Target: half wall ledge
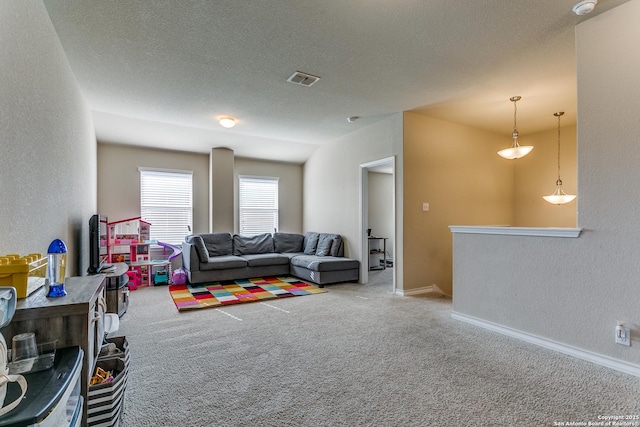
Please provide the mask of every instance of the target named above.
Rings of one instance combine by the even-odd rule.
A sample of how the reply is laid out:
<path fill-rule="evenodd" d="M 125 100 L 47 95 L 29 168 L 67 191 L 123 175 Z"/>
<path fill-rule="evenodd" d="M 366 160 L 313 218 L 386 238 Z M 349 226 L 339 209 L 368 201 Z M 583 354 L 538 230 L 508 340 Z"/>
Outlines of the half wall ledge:
<path fill-rule="evenodd" d="M 449 226 L 452 233 L 469 234 L 483 234 L 500 235 L 523 236 L 548 237 L 576 238 L 580 236 L 583 228 L 559 228 L 551 227 L 547 228 L 529 227 L 492 226 Z"/>

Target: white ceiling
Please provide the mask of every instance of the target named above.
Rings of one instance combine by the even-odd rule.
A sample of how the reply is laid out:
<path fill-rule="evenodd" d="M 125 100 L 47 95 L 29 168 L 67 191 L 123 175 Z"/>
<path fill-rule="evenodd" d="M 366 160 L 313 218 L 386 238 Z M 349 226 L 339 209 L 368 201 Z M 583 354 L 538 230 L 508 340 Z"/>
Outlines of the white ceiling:
<path fill-rule="evenodd" d="M 239 156 L 303 163 L 318 146 L 395 113 L 413 109 L 438 118 L 510 135 L 513 122 L 513 105 L 508 98 L 518 94 L 518 126 L 521 136 L 555 127 L 554 111 L 565 111 L 563 125 L 576 122 L 576 81 L 574 47 L 574 26 L 628 0 L 601 0 L 593 13 L 579 18 L 571 10 L 577 0 L 359 0 L 134 0 L 124 1 L 84 0 L 44 0 L 72 69 L 93 113 L 99 141 L 208 153 L 214 147 L 229 147 Z M 286 82 L 288 77 L 297 70 L 322 77 L 314 86 L 306 87 Z M 215 119 L 223 114 L 238 117 L 236 128 L 224 130 Z M 353 123 L 346 122 L 349 116 L 362 117 Z"/>

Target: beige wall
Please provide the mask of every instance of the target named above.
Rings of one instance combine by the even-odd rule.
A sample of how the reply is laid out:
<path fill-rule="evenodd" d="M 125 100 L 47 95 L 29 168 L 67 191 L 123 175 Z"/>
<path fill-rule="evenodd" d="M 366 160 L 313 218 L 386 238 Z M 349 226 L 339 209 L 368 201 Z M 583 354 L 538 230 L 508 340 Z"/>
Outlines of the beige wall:
<path fill-rule="evenodd" d="M 30 253 L 46 253 L 49 243 L 56 238 L 62 238 L 68 246 L 68 275 L 84 274 L 88 266 L 89 219 L 96 209 L 96 141 L 91 116 L 44 6 L 40 1 L 2 1 L 0 5 L 0 60 L 2 67 L 0 82 L 0 197 L 0 254 L 15 253 L 23 255 Z"/>
<path fill-rule="evenodd" d="M 640 275 L 640 246 L 638 242 L 640 227 L 637 211 L 640 188 L 640 145 L 640 126 L 637 115 L 640 98 L 640 56 L 628 54 L 637 51 L 637 42 L 640 38 L 640 0 L 633 0 L 576 26 L 578 85 L 578 226 L 584 229 L 579 239 L 511 236 L 455 235 L 454 263 L 455 289 L 453 303 L 454 312 L 563 345 L 572 350 L 579 349 L 589 356 L 621 368 L 629 367 L 640 373 L 640 347 L 636 341 L 640 335 L 638 279 Z M 631 328 L 631 348 L 614 344 L 614 328 L 619 320 Z"/>
<path fill-rule="evenodd" d="M 514 219 L 513 226 L 539 227 L 576 227 L 577 202 L 573 201 L 565 205 L 553 205 L 545 201 L 542 196 L 552 194 L 555 190 L 555 184 L 557 177 L 557 128 L 549 131 L 526 135 L 526 144 L 535 146 L 533 150 L 526 157 L 514 161 L 515 169 Z M 576 135 L 575 126 L 561 127 L 561 175 L 564 190 L 569 194 L 576 194 L 577 181 L 576 166 Z M 556 119 L 551 111 L 549 117 L 550 123 L 557 124 Z"/>
<path fill-rule="evenodd" d="M 302 233 L 302 209 L 303 165 L 297 164 L 265 161 L 243 158 L 236 158 L 234 171 L 234 188 L 235 200 L 234 207 L 235 231 L 239 230 L 238 217 L 238 175 L 266 176 L 279 178 L 279 232 Z"/>
<path fill-rule="evenodd" d="M 502 138 L 492 133 L 428 117 L 407 111 L 404 115 L 404 255 L 404 281 L 405 291 L 435 285 L 446 294 L 452 294 L 452 238 L 448 225 L 488 225 L 511 224 L 513 220 L 514 163 L 500 158 L 495 152 L 509 144 L 510 138 Z M 426 212 L 422 210 L 423 202 L 430 203 L 430 210 Z"/>
<path fill-rule="evenodd" d="M 402 166 L 402 113 L 392 115 L 334 141 L 326 143 L 319 147 L 305 164 L 304 171 L 303 231 L 332 232 L 345 236 L 345 250 L 347 256 L 358 259 L 362 262 L 363 239 L 366 234 L 364 228 L 360 226 L 360 201 L 361 164 L 390 157 L 396 155 L 396 216 L 397 220 L 395 233 L 397 238 L 396 258 L 402 259 L 401 247 L 402 235 Z M 395 270 L 398 288 L 402 289 L 402 265 L 398 265 Z"/>
<path fill-rule="evenodd" d="M 115 144 L 98 143 L 98 212 L 108 217 L 109 221 L 115 221 L 140 216 L 140 188 L 139 167 L 193 171 L 193 224 L 194 232 L 209 232 L 209 226 L 209 168 L 209 156 L 204 154 L 152 149 Z"/>

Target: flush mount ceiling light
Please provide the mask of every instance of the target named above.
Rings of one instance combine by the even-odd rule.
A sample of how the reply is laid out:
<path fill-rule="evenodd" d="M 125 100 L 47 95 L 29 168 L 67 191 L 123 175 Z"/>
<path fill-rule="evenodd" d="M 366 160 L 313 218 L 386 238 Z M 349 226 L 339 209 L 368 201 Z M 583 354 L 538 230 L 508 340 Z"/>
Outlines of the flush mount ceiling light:
<path fill-rule="evenodd" d="M 576 198 L 576 195 L 569 195 L 564 192 L 562 188 L 562 181 L 560 177 L 560 118 L 565 112 L 558 112 L 553 115 L 557 117 L 558 126 L 557 135 L 558 135 L 557 150 L 557 174 L 556 189 L 554 193 L 548 196 L 542 196 L 547 202 L 558 205 L 565 204 L 570 202 Z"/>
<path fill-rule="evenodd" d="M 223 127 L 227 128 L 231 128 L 235 126 L 236 122 L 236 118 L 229 116 L 224 116 L 219 119 L 219 124 Z"/>
<path fill-rule="evenodd" d="M 518 142 L 518 133 L 516 121 L 517 110 L 516 103 L 522 98 L 519 96 L 514 96 L 509 99 L 514 103 L 514 122 L 513 129 L 512 133 L 513 143 L 512 147 L 498 151 L 497 154 L 506 159 L 517 159 L 523 157 L 529 153 L 533 148 L 533 146 L 520 146 Z"/>
<path fill-rule="evenodd" d="M 573 9 L 572 9 L 575 14 L 579 16 L 585 15 L 591 13 L 594 9 L 598 2 L 598 0 L 583 0 L 574 5 Z"/>

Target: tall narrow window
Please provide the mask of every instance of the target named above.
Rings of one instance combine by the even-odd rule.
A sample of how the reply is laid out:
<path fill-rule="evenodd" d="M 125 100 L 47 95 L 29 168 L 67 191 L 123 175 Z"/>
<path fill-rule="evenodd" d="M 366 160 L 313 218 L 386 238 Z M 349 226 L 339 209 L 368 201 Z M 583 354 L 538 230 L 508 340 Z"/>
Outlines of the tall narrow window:
<path fill-rule="evenodd" d="M 192 171 L 179 171 L 139 168 L 140 174 L 140 190 L 141 216 L 143 220 L 151 223 L 150 234 L 150 239 L 172 244 L 180 244 L 192 228 L 193 209 L 192 196 Z"/>
<path fill-rule="evenodd" d="M 278 230 L 278 178 L 269 177 L 239 176 L 239 231 L 241 235 L 251 236 L 263 233 L 272 233 Z"/>

